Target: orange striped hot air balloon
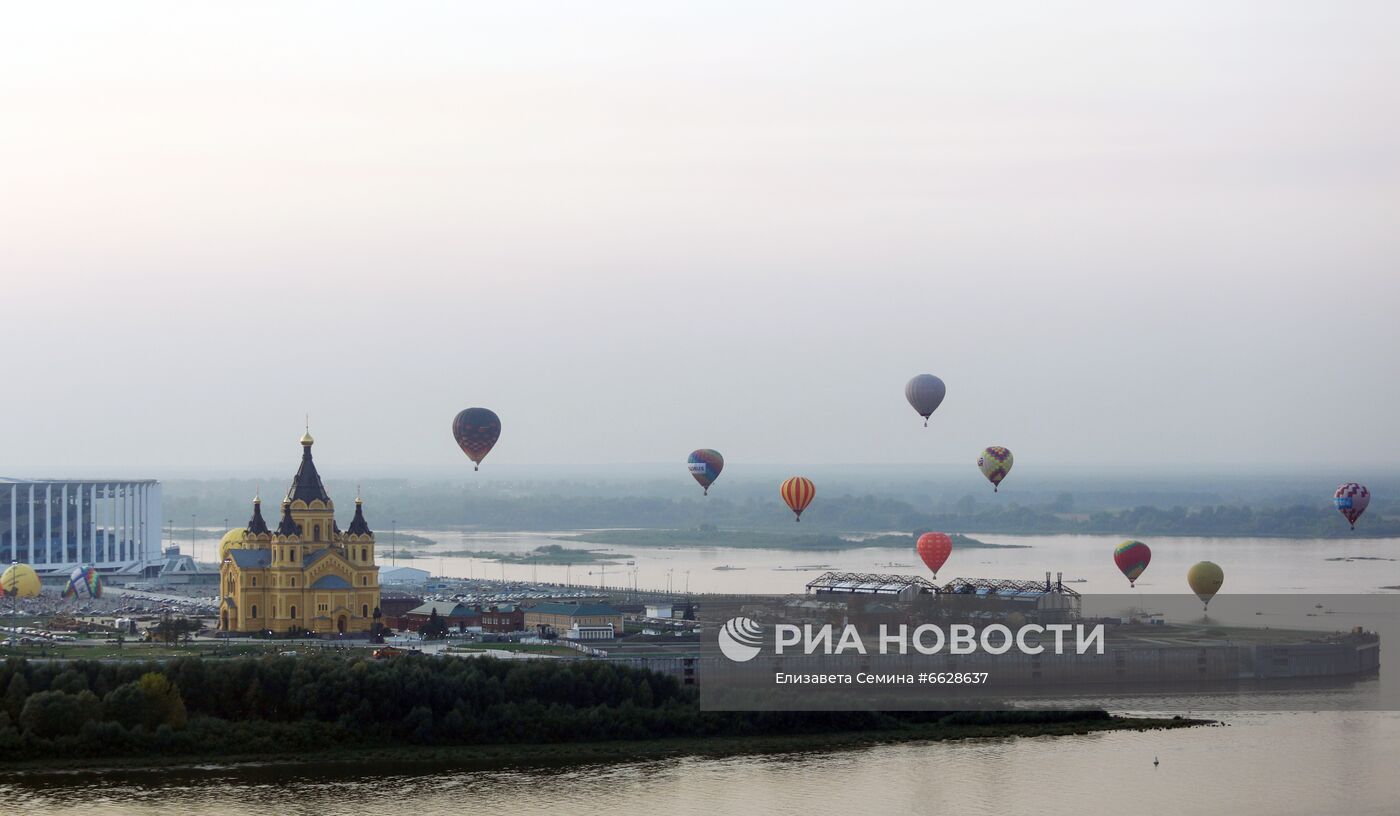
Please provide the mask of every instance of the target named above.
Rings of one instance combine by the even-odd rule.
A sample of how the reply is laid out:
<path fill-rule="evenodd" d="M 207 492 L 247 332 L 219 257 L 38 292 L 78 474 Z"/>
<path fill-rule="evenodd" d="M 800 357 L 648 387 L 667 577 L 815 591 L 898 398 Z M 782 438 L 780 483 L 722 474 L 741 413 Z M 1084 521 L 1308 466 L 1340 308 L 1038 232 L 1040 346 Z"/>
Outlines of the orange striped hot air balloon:
<path fill-rule="evenodd" d="M 804 477 L 794 476 L 783 482 L 780 489 L 780 493 L 783 499 L 796 515 L 795 521 L 800 522 L 801 514 L 811 502 L 815 495 L 815 487 L 812 481 Z"/>

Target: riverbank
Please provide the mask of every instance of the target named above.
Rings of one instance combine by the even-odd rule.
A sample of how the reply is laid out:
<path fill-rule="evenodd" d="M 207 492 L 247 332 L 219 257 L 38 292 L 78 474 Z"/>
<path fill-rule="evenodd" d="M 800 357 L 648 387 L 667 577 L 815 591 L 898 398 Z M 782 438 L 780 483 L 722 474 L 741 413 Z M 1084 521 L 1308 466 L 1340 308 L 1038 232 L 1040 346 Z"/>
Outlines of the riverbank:
<path fill-rule="evenodd" d="M 850 750 L 889 744 L 1016 738 L 1059 737 L 1114 731 L 1150 731 L 1218 725 L 1217 721 L 1203 719 L 1111 716 L 1103 718 L 1047 723 L 955 724 L 933 723 L 888 730 L 761 736 L 682 738 L 580 742 L 490 744 L 473 746 L 423 746 L 353 747 L 314 752 L 301 751 L 276 754 L 137 755 L 124 757 L 67 758 L 0 762 L 0 766 L 7 774 L 28 775 L 138 769 L 160 771 L 184 768 L 290 766 L 305 770 L 321 766 L 372 765 L 379 770 L 451 766 L 454 770 L 485 770 L 511 766 L 547 765 L 551 766 L 638 761 L 677 757 L 715 758 L 751 754 L 805 753 Z"/>

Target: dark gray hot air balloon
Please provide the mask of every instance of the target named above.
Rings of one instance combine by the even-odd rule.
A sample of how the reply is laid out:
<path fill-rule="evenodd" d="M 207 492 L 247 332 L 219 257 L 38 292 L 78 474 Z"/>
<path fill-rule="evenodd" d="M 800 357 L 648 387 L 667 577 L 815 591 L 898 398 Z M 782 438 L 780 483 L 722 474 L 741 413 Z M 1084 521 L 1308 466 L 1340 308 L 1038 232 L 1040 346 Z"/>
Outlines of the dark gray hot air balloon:
<path fill-rule="evenodd" d="M 913 378 L 906 384 L 905 391 L 906 399 L 924 419 L 926 428 L 930 416 L 940 405 L 946 394 L 946 387 L 943 381 L 936 376 L 928 374 L 921 374 Z"/>

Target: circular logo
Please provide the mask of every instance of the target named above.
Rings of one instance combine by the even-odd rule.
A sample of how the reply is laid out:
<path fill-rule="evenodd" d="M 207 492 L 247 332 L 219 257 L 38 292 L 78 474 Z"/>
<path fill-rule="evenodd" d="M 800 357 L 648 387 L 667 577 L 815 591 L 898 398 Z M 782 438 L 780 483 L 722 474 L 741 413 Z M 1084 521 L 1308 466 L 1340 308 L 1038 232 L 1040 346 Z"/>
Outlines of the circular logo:
<path fill-rule="evenodd" d="M 762 629 L 758 623 L 745 617 L 737 617 L 728 620 L 718 632 L 718 643 L 721 651 L 725 657 L 734 662 L 746 662 L 757 656 L 761 650 L 762 638 Z"/>

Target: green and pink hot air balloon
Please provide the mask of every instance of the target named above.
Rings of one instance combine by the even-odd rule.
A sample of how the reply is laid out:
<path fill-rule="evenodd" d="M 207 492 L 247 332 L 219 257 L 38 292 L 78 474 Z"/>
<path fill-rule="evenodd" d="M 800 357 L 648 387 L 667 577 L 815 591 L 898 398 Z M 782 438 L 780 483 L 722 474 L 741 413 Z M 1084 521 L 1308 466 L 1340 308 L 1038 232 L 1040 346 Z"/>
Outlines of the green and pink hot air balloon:
<path fill-rule="evenodd" d="M 1135 587 L 1135 582 L 1145 570 L 1151 561 L 1151 549 L 1141 541 L 1131 540 L 1126 540 L 1115 548 L 1113 556 L 1116 565 L 1130 582 L 1130 587 Z"/>

